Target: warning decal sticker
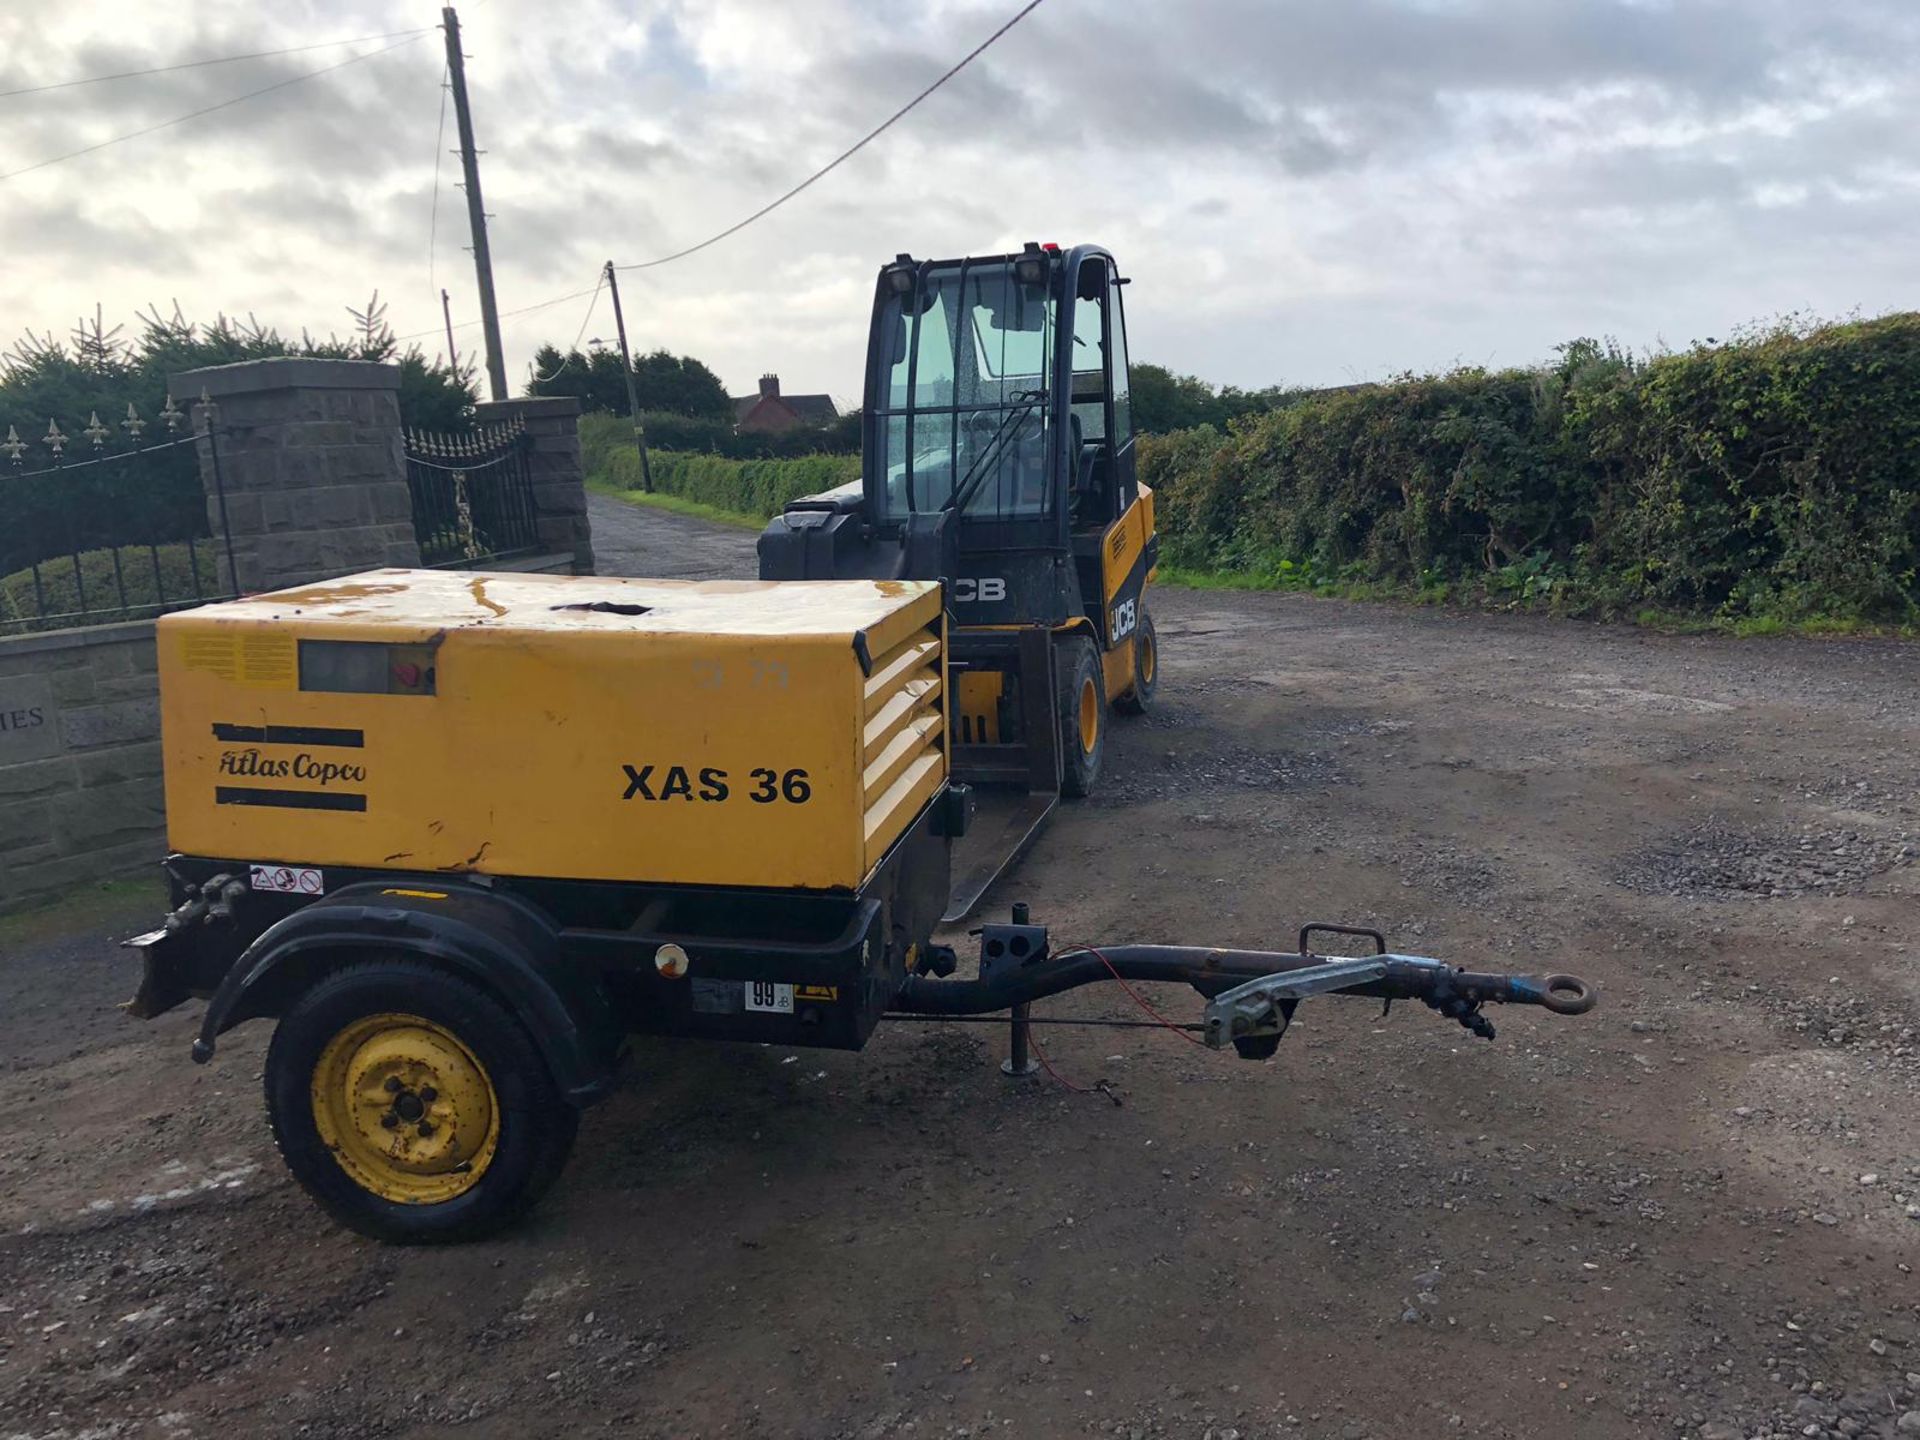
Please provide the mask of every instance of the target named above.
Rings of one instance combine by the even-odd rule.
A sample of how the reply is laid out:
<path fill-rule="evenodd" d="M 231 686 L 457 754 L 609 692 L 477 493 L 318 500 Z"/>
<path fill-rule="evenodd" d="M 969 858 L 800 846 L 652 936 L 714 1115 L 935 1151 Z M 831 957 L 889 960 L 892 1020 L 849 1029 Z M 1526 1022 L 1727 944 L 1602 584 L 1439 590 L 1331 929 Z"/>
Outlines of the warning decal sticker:
<path fill-rule="evenodd" d="M 296 644 L 293 635 L 282 632 L 218 632 L 194 631 L 182 636 L 181 658 L 186 669 L 207 672 L 225 681 L 266 688 L 294 689 L 297 683 Z"/>
<path fill-rule="evenodd" d="M 258 864 L 251 866 L 251 888 L 256 891 L 263 891 L 317 896 L 323 893 L 324 887 L 323 873 L 321 869 Z"/>

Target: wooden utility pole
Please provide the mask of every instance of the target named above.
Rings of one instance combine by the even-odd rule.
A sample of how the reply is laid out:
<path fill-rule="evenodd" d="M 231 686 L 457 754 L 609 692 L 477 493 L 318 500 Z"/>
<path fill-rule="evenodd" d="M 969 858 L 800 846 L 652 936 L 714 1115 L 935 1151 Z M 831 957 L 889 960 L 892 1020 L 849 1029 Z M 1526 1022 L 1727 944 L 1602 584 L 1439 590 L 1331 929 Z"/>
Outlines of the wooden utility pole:
<path fill-rule="evenodd" d="M 450 299 L 448 291 L 443 286 L 441 293 L 448 349 L 449 370 L 457 377 L 458 368 L 457 351 L 454 344 L 453 331 L 450 314 Z"/>
<path fill-rule="evenodd" d="M 643 491 L 651 494 L 653 490 L 648 453 L 636 387 L 636 379 L 630 356 L 614 263 L 609 259 L 605 265 L 605 278 L 611 294 L 620 354 L 633 428 L 642 469 Z"/>
<path fill-rule="evenodd" d="M 455 107 L 480 304 L 491 399 L 501 401 L 508 397 L 484 208 L 460 40 L 459 22 L 454 7 L 448 6 L 442 10 L 450 88 Z"/>

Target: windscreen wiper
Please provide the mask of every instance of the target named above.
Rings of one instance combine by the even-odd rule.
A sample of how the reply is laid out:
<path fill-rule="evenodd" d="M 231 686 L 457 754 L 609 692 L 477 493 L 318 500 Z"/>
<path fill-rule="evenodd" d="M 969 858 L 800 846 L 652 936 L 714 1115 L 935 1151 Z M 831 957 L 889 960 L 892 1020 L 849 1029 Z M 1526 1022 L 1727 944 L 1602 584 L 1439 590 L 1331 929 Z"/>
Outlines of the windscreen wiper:
<path fill-rule="evenodd" d="M 1047 397 L 1044 389 L 1015 392 L 1014 399 L 1019 403 L 1007 412 L 988 444 L 941 508 L 948 511 L 959 511 L 969 504 L 989 473 L 989 466 L 1003 450 L 1013 427 Z"/>

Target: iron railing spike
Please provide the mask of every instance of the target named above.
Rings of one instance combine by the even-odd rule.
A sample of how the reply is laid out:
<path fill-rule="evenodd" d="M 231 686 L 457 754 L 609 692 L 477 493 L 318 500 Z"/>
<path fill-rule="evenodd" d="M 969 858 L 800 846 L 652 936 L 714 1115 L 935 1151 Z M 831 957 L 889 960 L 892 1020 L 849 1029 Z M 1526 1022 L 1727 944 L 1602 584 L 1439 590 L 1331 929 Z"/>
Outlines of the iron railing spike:
<path fill-rule="evenodd" d="M 174 426 L 187 419 L 184 436 L 157 438 L 152 448 L 141 445 L 145 429 L 156 428 L 130 399 L 89 409 L 86 425 L 68 434 L 55 413 L 34 441 L 23 439 L 16 423 L 0 423 L 0 476 L 55 482 L 46 503 L 70 512 L 64 553 L 72 563 L 70 591 L 63 595 L 45 586 L 42 571 L 59 557 L 45 557 L 33 566 L 30 592 L 16 585 L 14 618 L 0 629 L 43 628 L 42 622 L 86 625 L 151 615 L 233 593 L 226 580 L 206 584 L 206 563 L 220 546 L 228 553 L 215 569 L 232 570 L 232 539 L 212 427 L 203 435 L 167 394 L 160 415 Z M 179 458 L 169 452 L 193 443 L 201 466 L 211 466 L 212 492 L 219 502 L 217 518 L 210 516 L 212 534 L 187 545 L 186 575 L 177 577 L 161 563 L 161 550 L 168 542 L 164 517 L 145 515 L 138 501 L 143 482 L 165 472 Z M 22 461 L 44 444 L 51 459 L 26 472 Z M 107 454 L 107 443 L 121 444 L 117 429 L 130 441 L 127 450 Z M 84 437 L 91 447 L 70 457 L 65 453 Z M 101 409 L 117 416 L 113 423 L 102 419 Z"/>

